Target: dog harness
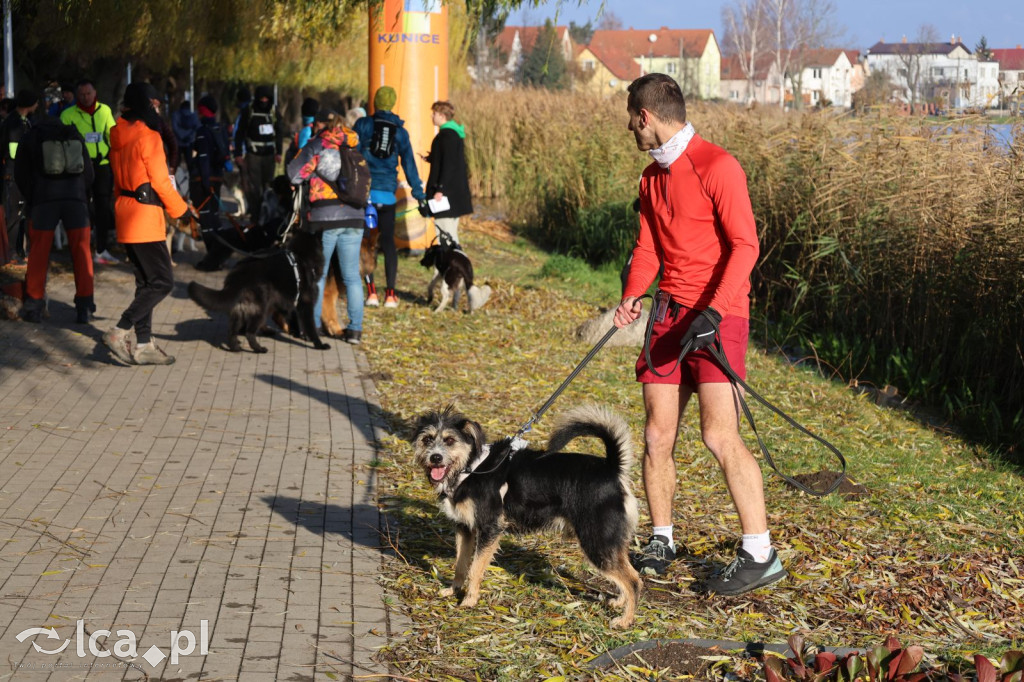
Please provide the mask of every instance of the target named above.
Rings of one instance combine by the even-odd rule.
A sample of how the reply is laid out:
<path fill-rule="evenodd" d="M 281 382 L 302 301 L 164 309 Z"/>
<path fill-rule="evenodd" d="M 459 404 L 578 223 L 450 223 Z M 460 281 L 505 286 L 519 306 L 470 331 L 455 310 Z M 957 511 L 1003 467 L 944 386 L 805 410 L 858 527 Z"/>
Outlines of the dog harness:
<path fill-rule="evenodd" d="M 296 260 L 291 250 L 285 249 L 284 251 L 287 259 L 293 270 L 296 283 L 296 293 L 293 306 L 297 308 L 301 293 L 301 282 L 300 271 Z"/>

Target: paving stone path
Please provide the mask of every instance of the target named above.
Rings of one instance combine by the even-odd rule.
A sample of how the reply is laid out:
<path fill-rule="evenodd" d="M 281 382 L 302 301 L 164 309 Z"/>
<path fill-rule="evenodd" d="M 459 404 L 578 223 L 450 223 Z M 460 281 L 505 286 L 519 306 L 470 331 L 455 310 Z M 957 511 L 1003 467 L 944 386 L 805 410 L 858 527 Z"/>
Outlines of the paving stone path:
<path fill-rule="evenodd" d="M 40 325 L 0 321 L 0 679 L 224 679 L 257 680 L 383 679 L 388 671 L 371 656 L 406 627 L 377 582 L 382 561 L 373 459 L 382 424 L 367 361 L 357 348 L 335 339 L 327 352 L 290 338 L 268 339 L 269 354 L 231 353 L 221 349 L 227 329 L 225 316 L 209 317 L 185 295 L 191 279 L 218 286 L 224 273 L 200 273 L 186 262 L 177 266 L 175 292 L 157 308 L 154 324 L 156 342 L 178 360 L 169 367 L 121 366 L 99 340 L 131 299 L 134 283 L 129 266 L 99 267 L 96 298 L 101 318 L 88 325 L 75 325 L 70 276 L 54 277 L 50 285 L 50 318 Z"/>

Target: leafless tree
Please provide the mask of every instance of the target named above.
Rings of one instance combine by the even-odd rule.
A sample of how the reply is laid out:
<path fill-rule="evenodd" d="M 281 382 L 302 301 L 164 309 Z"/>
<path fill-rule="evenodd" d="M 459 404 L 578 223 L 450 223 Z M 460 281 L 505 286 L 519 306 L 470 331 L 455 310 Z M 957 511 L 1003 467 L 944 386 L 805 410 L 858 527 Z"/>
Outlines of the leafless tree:
<path fill-rule="evenodd" d="M 725 28 L 724 43 L 726 50 L 737 57 L 742 71 L 747 80 L 747 93 L 748 103 L 756 100 L 756 91 L 755 84 L 757 67 L 768 46 L 768 29 L 767 0 L 734 0 L 733 4 L 723 7 L 722 17 Z"/>
<path fill-rule="evenodd" d="M 596 28 L 600 30 L 620 30 L 624 28 L 624 25 L 621 19 L 613 12 L 605 12 L 600 15 Z"/>
<path fill-rule="evenodd" d="M 919 29 L 915 42 L 903 43 L 897 53 L 899 68 L 898 76 L 901 83 L 905 84 L 909 92 L 911 111 L 915 111 L 919 95 L 924 85 L 923 81 L 927 79 L 925 57 L 931 50 L 934 44 L 940 42 L 938 31 L 932 24 L 922 24 Z"/>
<path fill-rule="evenodd" d="M 799 107 L 803 99 L 800 90 L 803 69 L 811 50 L 834 45 L 846 31 L 836 20 L 836 6 L 833 0 L 766 0 L 771 28 L 772 50 L 777 71 L 784 78 L 789 78 L 794 90 L 794 104 Z M 779 105 L 784 106 L 784 97 Z"/>

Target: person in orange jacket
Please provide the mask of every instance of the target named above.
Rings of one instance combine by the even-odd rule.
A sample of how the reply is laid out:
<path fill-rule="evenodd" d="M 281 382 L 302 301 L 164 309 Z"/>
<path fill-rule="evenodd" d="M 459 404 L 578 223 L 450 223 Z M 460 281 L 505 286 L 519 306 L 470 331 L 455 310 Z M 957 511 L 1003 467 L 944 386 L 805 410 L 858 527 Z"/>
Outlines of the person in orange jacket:
<path fill-rule="evenodd" d="M 122 117 L 110 133 L 110 157 L 115 189 L 115 221 L 117 238 L 125 247 L 136 276 L 135 298 L 123 313 L 117 325 L 103 335 L 103 341 L 116 357 L 127 364 L 150 365 L 169 365 L 175 358 L 166 354 L 152 342 L 152 318 L 154 307 L 171 292 L 173 285 L 172 263 L 165 239 L 165 211 L 174 218 L 196 217 L 194 209 L 181 198 L 170 181 L 160 130 L 159 114 L 153 109 L 152 100 L 158 98 L 154 87 L 147 83 L 132 83 L 125 89 Z"/>

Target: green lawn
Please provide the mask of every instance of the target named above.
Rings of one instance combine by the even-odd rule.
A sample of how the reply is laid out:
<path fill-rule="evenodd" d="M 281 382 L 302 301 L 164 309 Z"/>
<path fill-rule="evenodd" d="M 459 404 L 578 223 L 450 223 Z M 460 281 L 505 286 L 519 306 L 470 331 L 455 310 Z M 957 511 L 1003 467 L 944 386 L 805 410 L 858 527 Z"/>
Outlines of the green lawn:
<path fill-rule="evenodd" d="M 878 407 L 867 394 L 854 392 L 840 379 L 827 380 L 809 365 L 796 366 L 777 354 L 752 346 L 748 359 L 750 385 L 806 426 L 835 443 L 849 460 L 849 478 L 869 489 L 868 497 L 815 499 L 791 489 L 765 469 L 770 526 L 780 554 L 794 577 L 777 588 L 735 598 L 702 599 L 687 587 L 731 555 L 739 526 L 717 466 L 699 440 L 695 410 L 685 417 L 677 453 L 679 491 L 676 502 L 676 537 L 688 550 L 664 579 L 648 579 L 634 629 L 620 633 L 607 628 L 612 612 L 596 598 L 608 587 L 588 568 L 573 543 L 554 536 L 506 537 L 496 561 L 486 575 L 481 603 L 473 609 L 461 609 L 437 592 L 452 578 L 453 526 L 438 513 L 432 494 L 411 463 L 411 448 L 404 440 L 404 424 L 426 410 L 453 403 L 495 438 L 511 434 L 536 411 L 590 348 L 573 337 L 577 326 L 618 301 L 618 269 L 595 271 L 560 257 L 556 259 L 489 225 L 461 229 L 464 246 L 473 259 L 477 281 L 494 287 L 494 298 L 478 314 L 431 313 L 422 296 L 430 273 L 411 259 L 401 260 L 398 287 L 405 300 L 398 310 L 368 309 L 364 344 L 392 433 L 383 443 L 381 502 L 395 522 L 391 539 L 400 556 L 383 578 L 400 596 L 415 625 L 407 641 L 387 653 L 404 675 L 416 679 L 527 679 L 588 677 L 587 661 L 611 648 L 644 639 L 693 637 L 778 643 L 797 630 L 815 645 L 865 647 L 881 644 L 888 634 L 924 647 L 928 664 L 945 665 L 978 651 L 993 655 L 1024 646 L 1024 509 L 1020 471 L 995 461 L 983 449 L 926 425 L 904 409 Z M 632 370 L 638 348 L 606 348 L 585 369 L 528 437 L 540 445 L 559 410 L 588 400 L 618 410 L 630 423 L 640 456 L 643 414 Z M 836 468 L 831 454 L 757 407 L 758 426 L 779 466 L 791 475 Z M 649 528 L 637 464 L 634 489 L 641 502 L 641 534 Z M 649 679 L 623 669 L 600 678 Z M 741 431 L 756 450 L 749 427 Z"/>

